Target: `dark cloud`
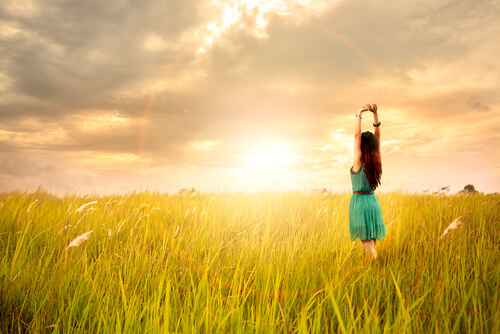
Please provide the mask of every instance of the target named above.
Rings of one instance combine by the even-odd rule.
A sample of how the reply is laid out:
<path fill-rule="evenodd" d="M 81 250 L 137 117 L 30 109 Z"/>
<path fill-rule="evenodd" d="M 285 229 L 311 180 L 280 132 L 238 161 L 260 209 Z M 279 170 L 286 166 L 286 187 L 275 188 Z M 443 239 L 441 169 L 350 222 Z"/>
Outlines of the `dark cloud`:
<path fill-rule="evenodd" d="M 18 157 L 14 159 L 2 159 L 0 162 L 0 172 L 9 176 L 17 177 L 34 176 L 38 176 L 42 170 L 46 170 L 54 167 L 52 166 L 39 167 L 35 161 L 22 157 Z"/>
<path fill-rule="evenodd" d="M 474 96 L 472 97 L 470 97 L 468 101 L 468 105 L 474 110 L 476 110 L 482 112 L 486 112 L 491 110 L 491 108 L 480 101 L 478 97 Z"/>
<path fill-rule="evenodd" d="M 2 67 L 4 72 L 12 81 L 9 91 L 14 94 L 25 96 L 53 104 L 55 109 L 65 107 L 67 112 L 77 111 L 84 108 L 101 107 L 117 90 L 124 89 L 141 81 L 157 77 L 162 68 L 171 61 L 179 51 L 178 46 L 180 38 L 202 20 L 197 1 L 185 1 L 181 3 L 172 1 L 157 2 L 91 1 L 50 1 L 42 3 L 35 15 L 28 17 L 18 17 L 4 13 L 0 20 L 10 24 L 14 23 L 22 32 L 3 39 Z M 155 34 L 164 40 L 167 46 L 162 52 L 148 52 L 143 49 L 144 42 L 149 34 Z M 14 111 L 18 112 L 19 108 L 13 107 Z"/>

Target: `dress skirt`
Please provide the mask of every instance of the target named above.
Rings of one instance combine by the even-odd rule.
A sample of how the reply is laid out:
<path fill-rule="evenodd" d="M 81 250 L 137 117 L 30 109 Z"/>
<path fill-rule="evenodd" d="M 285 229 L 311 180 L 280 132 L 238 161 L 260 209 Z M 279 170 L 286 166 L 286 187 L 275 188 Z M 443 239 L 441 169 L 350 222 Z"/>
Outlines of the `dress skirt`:
<path fill-rule="evenodd" d="M 370 240 L 370 239 L 385 240 L 386 234 L 380 203 L 376 195 L 373 193 L 353 194 L 350 201 L 349 212 L 350 232 L 351 240 Z"/>

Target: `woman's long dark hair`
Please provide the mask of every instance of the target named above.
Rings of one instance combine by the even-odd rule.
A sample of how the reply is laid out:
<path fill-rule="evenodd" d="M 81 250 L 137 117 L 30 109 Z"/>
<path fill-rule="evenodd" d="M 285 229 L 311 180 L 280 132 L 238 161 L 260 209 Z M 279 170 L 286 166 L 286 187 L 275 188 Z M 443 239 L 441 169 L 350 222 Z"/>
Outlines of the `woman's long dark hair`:
<path fill-rule="evenodd" d="M 379 143 L 377 139 L 373 133 L 367 131 L 362 133 L 361 141 L 362 161 L 365 171 L 366 176 L 371 188 L 375 190 L 381 182 L 380 181 L 382 173 L 381 157 L 379 153 Z"/>

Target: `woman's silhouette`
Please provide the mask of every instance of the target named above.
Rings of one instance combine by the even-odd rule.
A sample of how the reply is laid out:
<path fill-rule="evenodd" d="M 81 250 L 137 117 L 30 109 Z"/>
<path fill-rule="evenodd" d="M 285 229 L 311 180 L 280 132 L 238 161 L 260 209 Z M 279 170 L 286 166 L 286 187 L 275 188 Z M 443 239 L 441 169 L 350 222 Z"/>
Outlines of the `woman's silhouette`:
<path fill-rule="evenodd" d="M 385 239 L 385 230 L 380 203 L 374 191 L 380 183 L 382 171 L 381 162 L 380 139 L 380 128 L 381 122 L 378 121 L 377 104 L 367 104 L 358 110 L 358 114 L 356 114 L 354 140 L 354 157 L 353 166 L 350 171 L 353 194 L 350 201 L 349 214 L 350 230 L 351 240 L 361 240 L 368 258 L 377 258 L 377 253 L 375 247 L 376 240 L 381 240 Z M 362 113 L 366 111 L 371 111 L 373 115 L 374 134 L 368 131 L 361 133 L 361 127 Z"/>

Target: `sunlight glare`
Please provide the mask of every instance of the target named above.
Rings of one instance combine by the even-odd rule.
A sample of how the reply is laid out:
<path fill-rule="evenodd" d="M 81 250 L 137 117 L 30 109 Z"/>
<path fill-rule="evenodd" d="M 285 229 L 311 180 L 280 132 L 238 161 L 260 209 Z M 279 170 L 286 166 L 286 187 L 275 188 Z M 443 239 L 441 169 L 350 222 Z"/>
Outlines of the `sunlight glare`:
<path fill-rule="evenodd" d="M 151 162 L 152 158 L 143 158 L 135 154 L 129 153 L 102 153 L 88 152 L 89 157 L 81 159 L 84 161 L 87 161 L 93 164 L 104 166 L 115 166 L 120 165 L 124 166 L 126 165 L 143 164 L 147 164 Z"/>
<path fill-rule="evenodd" d="M 129 121 L 129 119 L 120 116 L 119 112 L 113 112 L 105 114 L 86 116 L 81 123 L 82 129 L 86 131 L 100 131 L 114 127 L 126 125 Z"/>
<path fill-rule="evenodd" d="M 220 18 L 206 26 L 205 45 L 209 46 L 213 44 L 214 40 L 222 38 L 225 32 L 231 29 L 247 29 L 254 37 L 261 38 L 267 38 L 267 34 L 266 30 L 269 20 L 269 15 L 274 14 L 280 16 L 285 16 L 296 21 L 301 21 L 312 15 L 315 15 L 327 9 L 339 1 L 323 0 L 212 0 L 213 7 L 221 9 L 222 14 Z"/>
<path fill-rule="evenodd" d="M 238 178 L 237 184 L 247 190 L 268 189 L 284 189 L 294 182 L 294 166 L 297 162 L 299 157 L 296 155 L 289 145 L 277 142 L 273 142 L 259 147 L 252 154 L 238 158 L 247 164 L 236 170 Z"/>
<path fill-rule="evenodd" d="M 197 142 L 193 143 L 192 147 L 197 150 L 209 150 L 214 147 L 216 146 L 216 142 L 206 141 L 204 142 Z"/>
<path fill-rule="evenodd" d="M 276 170 L 284 168 L 292 163 L 293 155 L 289 148 L 285 145 L 281 143 L 271 143 L 268 147 L 261 151 L 248 157 L 248 160 L 251 168 L 255 169 L 264 170 Z"/>

